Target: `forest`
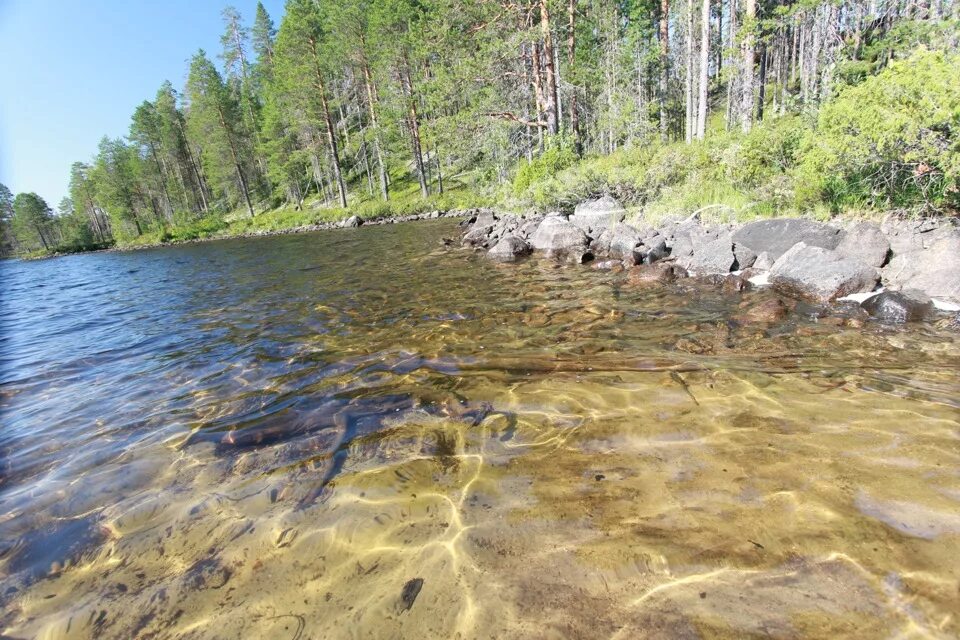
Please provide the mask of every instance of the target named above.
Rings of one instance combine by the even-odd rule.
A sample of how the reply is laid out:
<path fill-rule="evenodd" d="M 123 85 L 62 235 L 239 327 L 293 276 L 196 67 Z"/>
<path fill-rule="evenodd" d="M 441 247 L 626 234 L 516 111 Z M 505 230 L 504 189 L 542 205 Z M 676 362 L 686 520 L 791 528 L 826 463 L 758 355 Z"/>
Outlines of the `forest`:
<path fill-rule="evenodd" d="M 488 204 L 518 210 L 564 209 L 593 194 L 613 193 L 636 215 L 652 217 L 701 211 L 738 219 L 789 214 L 823 217 L 901 210 L 909 215 L 954 214 L 960 205 L 960 0 L 288 0 L 283 17 L 272 18 L 260 3 L 252 17 L 224 8 L 220 52 L 196 51 L 184 87 L 165 82 L 133 112 L 126 137 L 102 139 L 93 156 L 70 166 L 69 195 L 54 207 L 35 193 L 14 194 L 0 184 L 1 249 L 5 255 L 79 251 L 297 226 L 354 214 L 369 217 Z"/>

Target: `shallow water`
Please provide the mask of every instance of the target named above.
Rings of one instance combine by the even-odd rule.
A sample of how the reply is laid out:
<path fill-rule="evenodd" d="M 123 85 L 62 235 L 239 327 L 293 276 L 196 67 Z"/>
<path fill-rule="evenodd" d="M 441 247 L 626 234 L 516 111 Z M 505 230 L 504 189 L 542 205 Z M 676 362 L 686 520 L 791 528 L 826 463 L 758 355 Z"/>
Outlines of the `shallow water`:
<path fill-rule="evenodd" d="M 636 289 L 622 277 L 538 259 L 503 267 L 438 242 L 455 233 L 455 222 L 443 221 L 1 265 L 0 634 L 16 638 L 746 638 L 948 638 L 960 635 L 960 334 L 934 326 L 846 328 L 801 305 L 784 324 L 742 326 L 732 320 L 743 305 L 770 293 L 729 294 L 688 285 Z"/>

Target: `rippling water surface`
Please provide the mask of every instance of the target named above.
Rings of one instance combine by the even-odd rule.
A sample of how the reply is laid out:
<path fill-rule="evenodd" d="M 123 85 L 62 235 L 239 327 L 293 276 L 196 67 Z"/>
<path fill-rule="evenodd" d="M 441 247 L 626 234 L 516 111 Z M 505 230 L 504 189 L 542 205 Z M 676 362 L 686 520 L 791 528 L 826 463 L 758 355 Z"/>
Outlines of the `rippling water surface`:
<path fill-rule="evenodd" d="M 440 244 L 456 223 L 442 221 L 0 265 L 2 305 L 0 344 L 0 634 L 14 638 L 788 638 L 950 638 L 960 634 L 960 336 L 934 325 L 850 328 L 801 306 L 784 324 L 742 325 L 733 320 L 741 307 L 770 293 L 731 294 L 688 285 L 639 289 L 620 276 L 538 260 L 502 267 Z"/>

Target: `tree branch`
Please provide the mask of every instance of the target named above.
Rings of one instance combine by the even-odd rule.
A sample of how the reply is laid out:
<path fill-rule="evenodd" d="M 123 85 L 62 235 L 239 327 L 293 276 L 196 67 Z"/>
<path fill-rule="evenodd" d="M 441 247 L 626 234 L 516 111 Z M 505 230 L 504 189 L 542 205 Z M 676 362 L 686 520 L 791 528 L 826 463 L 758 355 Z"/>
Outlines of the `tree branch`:
<path fill-rule="evenodd" d="M 536 127 L 543 128 L 547 128 L 547 122 L 540 120 L 527 120 L 509 112 L 488 112 L 483 115 L 490 117 L 512 121 L 531 128 Z"/>

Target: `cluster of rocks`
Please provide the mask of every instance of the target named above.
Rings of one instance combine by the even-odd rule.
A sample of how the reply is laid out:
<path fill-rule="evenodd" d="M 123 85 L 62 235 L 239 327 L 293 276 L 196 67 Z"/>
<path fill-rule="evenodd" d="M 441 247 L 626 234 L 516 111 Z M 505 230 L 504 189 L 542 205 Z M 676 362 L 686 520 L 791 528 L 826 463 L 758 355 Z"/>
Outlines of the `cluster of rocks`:
<path fill-rule="evenodd" d="M 839 299 L 858 301 L 870 314 L 891 322 L 902 322 L 924 318 L 936 308 L 958 311 L 960 300 L 960 227 L 956 218 L 910 219 L 890 216 L 879 224 L 863 220 L 843 228 L 806 219 L 782 218 L 763 220 L 740 225 L 704 224 L 696 216 L 666 221 L 656 227 L 627 225 L 625 209 L 609 195 L 580 204 L 570 216 L 559 213 L 527 217 L 481 210 L 461 224 L 468 227 L 461 244 L 484 251 L 491 260 L 510 263 L 536 251 L 556 258 L 581 263 L 593 261 L 595 269 L 630 269 L 629 282 L 667 282 L 693 275 L 738 290 L 753 286 L 770 286 L 783 295 L 824 305 Z"/>
<path fill-rule="evenodd" d="M 363 219 L 355 214 L 337 223 L 322 223 L 316 228 L 355 228 L 364 225 L 382 225 L 452 217 L 474 217 L 486 210 L 478 208 L 472 209 L 442 211 L 438 210 L 420 214 L 413 214 L 402 216 L 382 217 Z"/>

